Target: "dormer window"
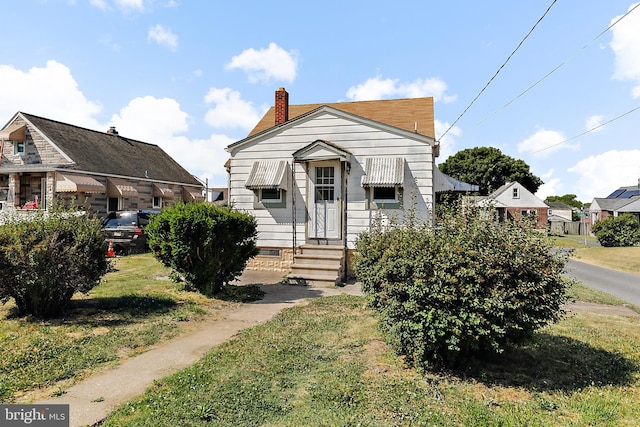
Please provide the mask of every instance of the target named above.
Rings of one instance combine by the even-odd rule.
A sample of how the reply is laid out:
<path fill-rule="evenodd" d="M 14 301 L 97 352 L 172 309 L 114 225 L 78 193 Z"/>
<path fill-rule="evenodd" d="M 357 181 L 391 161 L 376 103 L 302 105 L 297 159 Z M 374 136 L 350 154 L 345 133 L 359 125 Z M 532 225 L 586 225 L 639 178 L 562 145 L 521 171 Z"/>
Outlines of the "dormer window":
<path fill-rule="evenodd" d="M 14 141 L 14 155 L 23 156 L 25 153 L 25 142 L 23 141 Z"/>
<path fill-rule="evenodd" d="M 519 188 L 515 187 L 517 188 L 513 188 L 512 195 L 512 196 L 514 199 L 518 199 L 519 197 Z"/>

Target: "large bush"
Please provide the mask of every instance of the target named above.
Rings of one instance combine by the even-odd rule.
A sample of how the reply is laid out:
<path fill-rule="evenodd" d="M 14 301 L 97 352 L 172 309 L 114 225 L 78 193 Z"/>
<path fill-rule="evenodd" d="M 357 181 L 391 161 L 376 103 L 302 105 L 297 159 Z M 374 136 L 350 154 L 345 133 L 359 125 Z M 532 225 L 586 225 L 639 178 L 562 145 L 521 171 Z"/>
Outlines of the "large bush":
<path fill-rule="evenodd" d="M 0 227 L 0 300 L 4 303 L 13 298 L 20 314 L 31 314 L 37 317 L 51 317 L 61 315 L 71 299 L 76 292 L 87 292 L 98 284 L 110 265 L 106 257 L 107 248 L 99 219 L 93 216 L 70 211 L 58 210 L 50 213 L 40 212 L 27 219 L 9 218 Z"/>
<path fill-rule="evenodd" d="M 611 216 L 593 224 L 592 231 L 602 246 L 609 247 L 613 247 L 632 246 L 640 244 L 640 223 L 636 217 L 630 213 L 626 213 L 615 217 Z"/>
<path fill-rule="evenodd" d="M 254 217 L 231 208 L 201 203 L 176 204 L 165 209 L 158 215 L 152 217 L 145 231 L 148 236 L 148 242 L 158 260 L 172 269 L 172 278 L 184 281 L 205 295 L 211 296 L 221 291 L 224 286 L 241 275 L 249 259 L 259 254 L 256 246 L 257 224 Z"/>
<path fill-rule="evenodd" d="M 565 300 L 567 283 L 561 275 L 565 259 L 551 254 L 546 238 L 525 222 L 494 223 L 484 210 L 467 210 L 463 213 L 449 213 L 437 230 L 427 225 L 402 224 L 384 227 L 377 223 L 371 230 L 360 235 L 356 245 L 355 269 L 358 278 L 373 307 L 381 312 L 382 326 L 390 343 L 412 365 L 420 369 L 443 365 L 456 366 L 469 359 L 488 353 L 500 353 L 510 345 L 520 344 L 532 336 L 534 331 L 560 318 Z"/>

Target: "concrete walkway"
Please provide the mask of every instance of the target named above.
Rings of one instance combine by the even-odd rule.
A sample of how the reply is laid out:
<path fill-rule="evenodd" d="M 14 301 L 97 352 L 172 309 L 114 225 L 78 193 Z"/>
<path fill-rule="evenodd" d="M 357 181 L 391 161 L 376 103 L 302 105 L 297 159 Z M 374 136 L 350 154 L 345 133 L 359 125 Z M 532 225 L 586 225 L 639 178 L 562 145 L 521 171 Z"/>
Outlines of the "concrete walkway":
<path fill-rule="evenodd" d="M 360 285 L 351 284 L 343 287 L 321 288 L 278 284 L 284 274 L 278 273 L 247 271 L 236 284 L 259 284 L 266 294 L 263 300 L 249 304 L 242 304 L 234 308 L 225 309 L 217 320 L 205 323 L 196 330 L 180 336 L 131 359 L 112 369 L 94 375 L 72 386 L 64 395 L 35 402 L 39 404 L 70 404 L 70 426 L 79 426 L 94 425 L 102 420 L 119 405 L 143 393 L 154 381 L 177 371 L 198 361 L 207 351 L 231 338 L 241 330 L 268 321 L 283 309 L 302 303 L 307 299 L 345 293 L 355 295 L 361 295 Z"/>

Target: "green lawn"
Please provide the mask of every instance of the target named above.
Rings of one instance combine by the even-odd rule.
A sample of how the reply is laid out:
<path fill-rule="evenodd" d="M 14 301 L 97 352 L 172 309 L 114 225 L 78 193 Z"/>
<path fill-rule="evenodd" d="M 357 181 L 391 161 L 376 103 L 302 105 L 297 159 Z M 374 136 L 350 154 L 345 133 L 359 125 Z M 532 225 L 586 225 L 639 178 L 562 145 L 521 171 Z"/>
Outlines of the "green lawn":
<path fill-rule="evenodd" d="M 167 278 L 168 272 L 149 254 L 118 258 L 114 263 L 115 270 L 107 274 L 101 284 L 86 295 L 76 295 L 64 319 L 43 321 L 15 316 L 15 308 L 11 302 L 0 307 L 0 403 L 28 401 L 35 397 L 53 392 L 61 393 L 65 387 L 95 370 L 116 364 L 126 358 L 146 350 L 152 345 L 170 338 L 207 316 L 213 316 L 218 307 L 228 304 L 218 300 L 210 300 L 194 293 L 181 291 Z"/>
<path fill-rule="evenodd" d="M 103 426 L 192 426 L 205 424 L 215 426 L 400 426 L 430 425 L 443 426 L 633 426 L 640 418 L 640 318 L 607 316 L 583 312 L 572 314 L 558 324 L 541 330 L 529 345 L 489 361 L 470 366 L 463 372 L 433 372 L 423 376 L 405 367 L 384 342 L 376 326 L 376 319 L 363 297 L 340 296 L 313 300 L 307 305 L 287 309 L 270 322 L 244 331 L 237 338 L 214 349 L 195 365 L 157 382 L 142 396 L 124 405 L 107 419 Z"/>

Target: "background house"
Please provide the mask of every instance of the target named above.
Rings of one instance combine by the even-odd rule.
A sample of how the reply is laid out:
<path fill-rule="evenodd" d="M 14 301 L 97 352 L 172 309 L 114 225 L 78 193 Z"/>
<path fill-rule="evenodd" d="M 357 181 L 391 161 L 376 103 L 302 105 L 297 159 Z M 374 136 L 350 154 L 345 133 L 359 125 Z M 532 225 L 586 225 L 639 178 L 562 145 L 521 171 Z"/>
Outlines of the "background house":
<path fill-rule="evenodd" d="M 545 229 L 548 227 L 549 206 L 518 182 L 510 182 L 505 184 L 488 196 L 479 196 L 474 198 L 477 204 L 486 205 L 490 204 L 495 207 L 498 220 L 521 220 L 528 217 L 536 219 L 536 228 Z"/>
<path fill-rule="evenodd" d="M 413 207 L 418 216 L 432 220 L 436 187 L 434 183 L 435 159 L 440 151 L 435 141 L 433 98 L 423 98 L 319 104 L 289 105 L 289 94 L 281 87 L 275 94 L 275 106 L 270 109 L 246 138 L 226 147 L 231 156 L 227 165 L 230 176 L 229 200 L 236 208 L 252 213 L 258 220 L 258 243 L 261 253 L 249 267 L 292 272 L 289 277 L 311 281 L 337 282 L 346 272 L 357 235 L 368 228 L 376 218 L 402 217 L 402 209 Z M 443 189 L 452 190 L 452 182 L 440 183 Z"/>
<path fill-rule="evenodd" d="M 167 154 L 159 146 L 123 137 L 113 127 L 107 132 L 95 131 L 25 113 L 19 111 L 0 131 L 0 202 L 3 210 L 48 209 L 56 198 L 69 201 L 73 198 L 78 206 L 84 206 L 101 216 L 115 210 L 160 208 L 178 201 L 192 201 L 203 200 L 203 187 L 201 183 Z"/>
<path fill-rule="evenodd" d="M 624 213 L 629 213 L 635 215 L 640 221 L 640 179 L 637 186 L 630 186 L 620 187 L 605 198 L 594 198 L 589 208 L 590 218 L 592 224 L 600 220 L 605 219 L 610 216 L 617 216 Z"/>

